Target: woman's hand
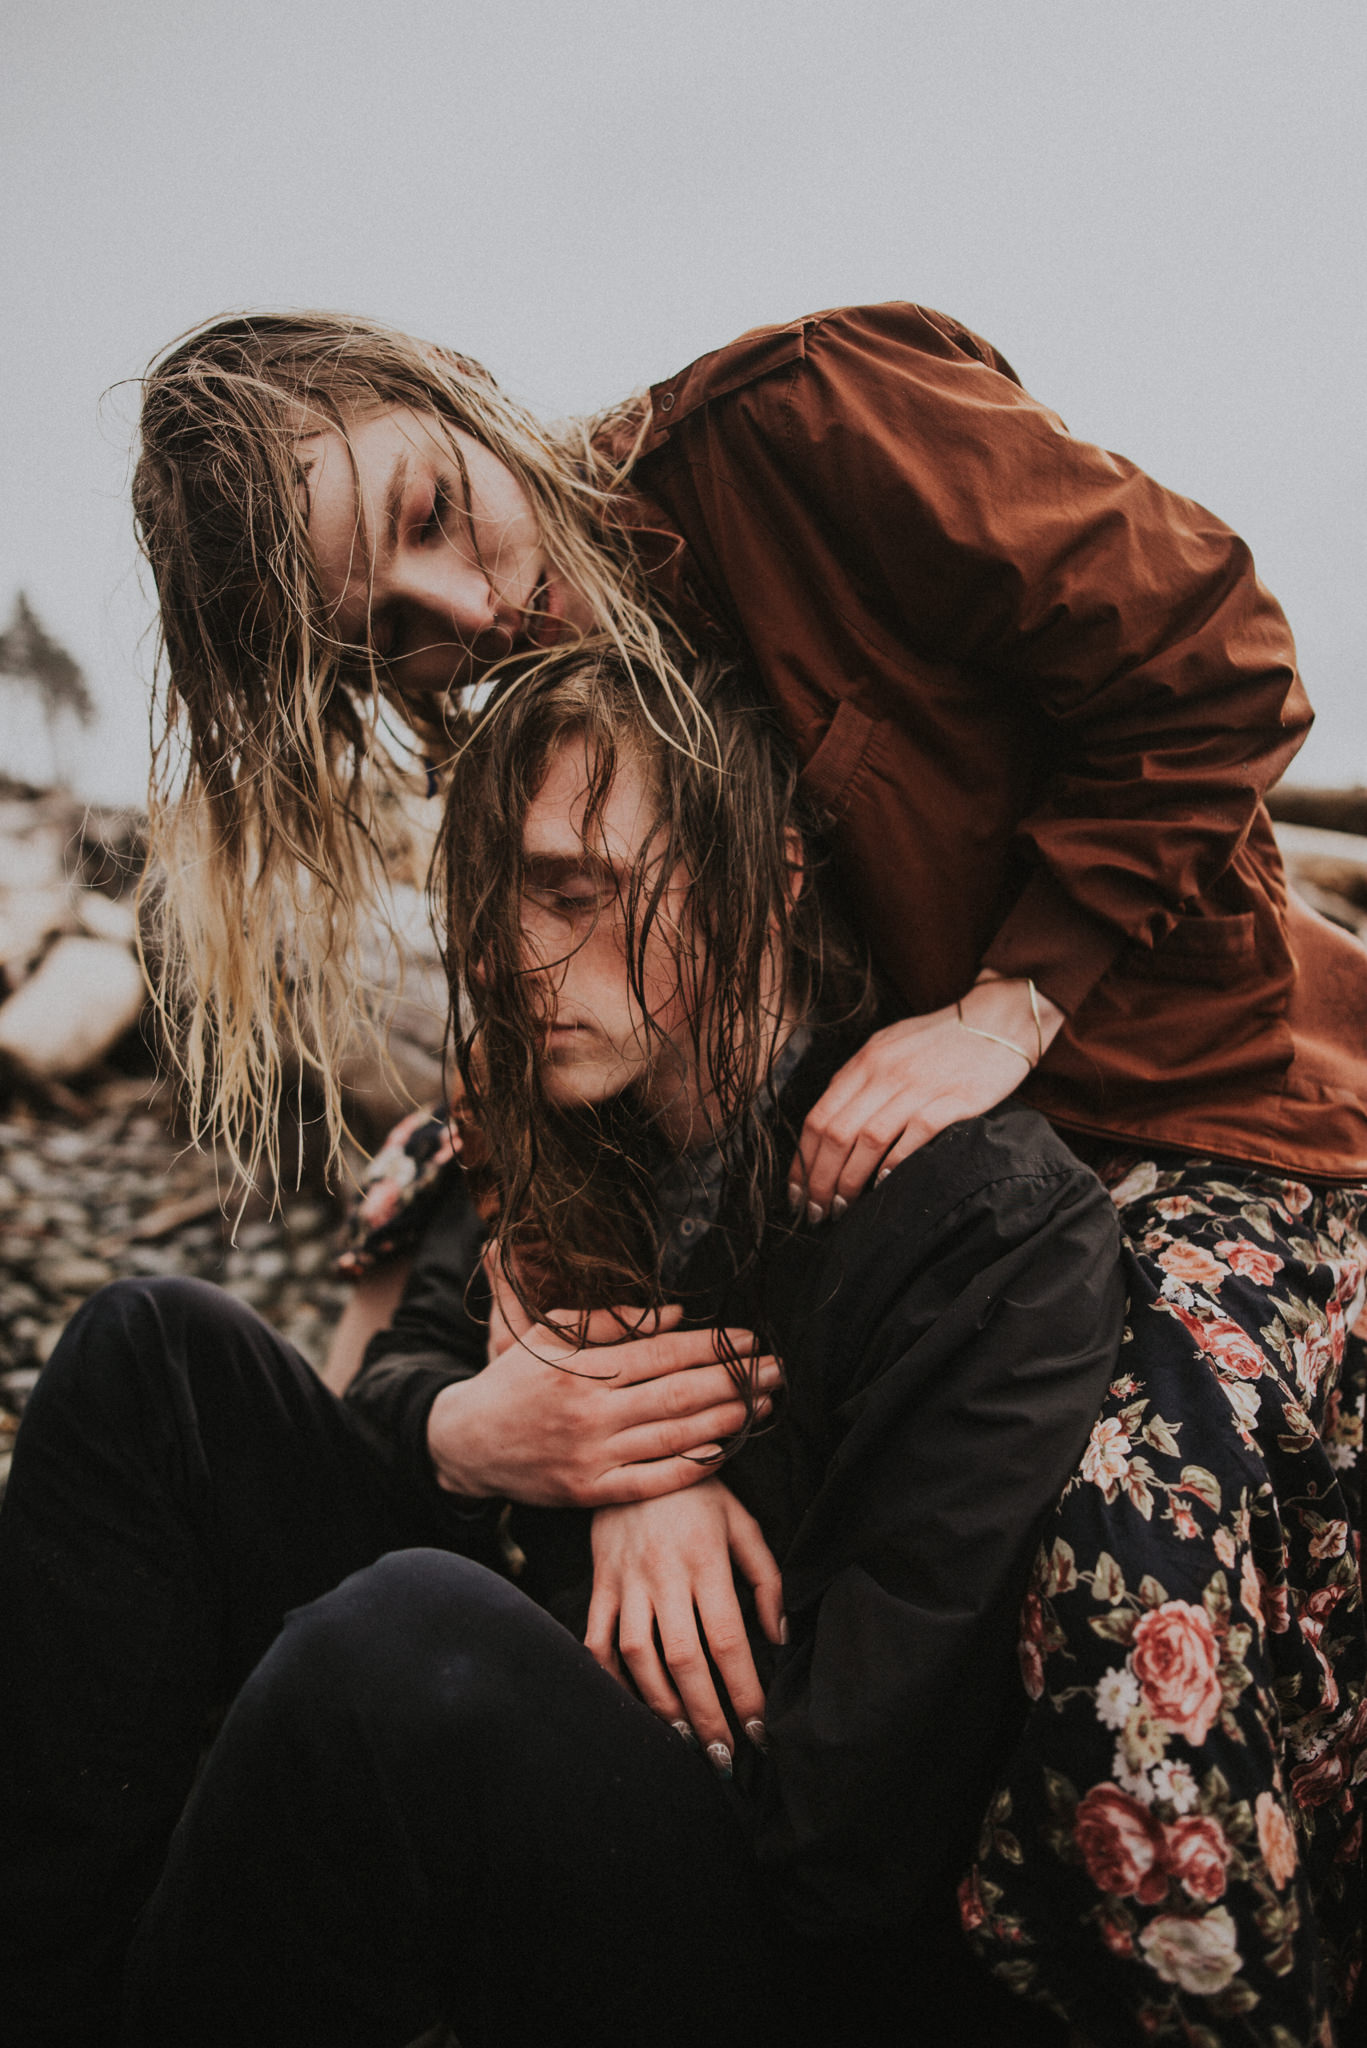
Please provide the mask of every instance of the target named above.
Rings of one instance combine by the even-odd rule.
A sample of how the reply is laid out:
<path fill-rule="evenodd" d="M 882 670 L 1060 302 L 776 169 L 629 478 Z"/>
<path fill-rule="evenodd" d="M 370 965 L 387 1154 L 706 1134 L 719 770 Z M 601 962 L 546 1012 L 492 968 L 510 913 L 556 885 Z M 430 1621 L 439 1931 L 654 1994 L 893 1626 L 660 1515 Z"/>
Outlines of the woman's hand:
<path fill-rule="evenodd" d="M 704 1641 L 722 1678 L 737 1719 L 752 1742 L 764 1747 L 764 1702 L 735 1589 L 732 1564 L 753 1587 L 758 1617 L 768 1639 L 776 1645 L 785 1639 L 781 1574 L 756 1521 L 714 1476 L 683 1494 L 599 1511 L 593 1521 L 594 1584 L 585 1643 L 602 1667 L 626 1684 L 624 1666 L 644 1702 L 661 1718 L 696 1734 L 717 1770 L 729 1778 L 732 1767 L 729 1727 L 708 1668 Z"/>
<path fill-rule="evenodd" d="M 426 1442 L 441 1487 L 469 1497 L 505 1497 L 531 1505 L 593 1506 L 649 1499 L 705 1480 L 724 1439 L 743 1426 L 746 1409 L 717 1350 L 717 1331 L 673 1329 L 680 1312 L 668 1309 L 639 1336 L 623 1339 L 623 1329 L 640 1325 L 640 1311 L 625 1308 L 592 1318 L 586 1344 L 569 1332 L 562 1338 L 522 1317 L 520 1335 L 505 1320 L 489 1365 L 475 1377 L 443 1387 L 430 1410 Z M 775 1359 L 758 1357 L 759 1413 L 768 1412 L 768 1395 L 782 1378 Z M 755 1339 L 749 1331 L 730 1330 L 727 1338 L 741 1357 L 755 1356 Z"/>
<path fill-rule="evenodd" d="M 988 1110 L 1016 1090 L 1064 1022 L 1064 1012 L 1036 990 L 1032 1009 L 1030 983 L 1023 979 L 1007 980 L 985 971 L 959 1005 L 900 1021 L 873 1034 L 836 1076 L 808 1115 L 790 1173 L 790 1201 L 796 1211 L 805 1206 L 813 1223 L 841 1212 L 877 1171 L 880 1178 L 948 1125 Z"/>

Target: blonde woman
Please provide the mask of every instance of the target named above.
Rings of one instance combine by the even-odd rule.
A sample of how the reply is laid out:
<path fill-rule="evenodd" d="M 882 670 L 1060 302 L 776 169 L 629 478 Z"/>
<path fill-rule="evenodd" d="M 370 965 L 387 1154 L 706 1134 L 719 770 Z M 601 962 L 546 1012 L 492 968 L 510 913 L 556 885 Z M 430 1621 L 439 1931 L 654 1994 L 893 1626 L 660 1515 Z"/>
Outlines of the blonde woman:
<path fill-rule="evenodd" d="M 183 1024 L 193 1096 L 248 1157 L 262 1144 L 287 1042 L 313 1060 L 337 1128 L 336 1049 L 367 1011 L 351 954 L 357 914 L 375 891 L 384 783 L 418 758 L 437 782 L 459 729 L 454 709 L 465 686 L 589 626 L 670 687 L 685 744 L 704 739 L 659 624 L 746 650 L 799 746 L 809 791 L 829 814 L 849 899 L 908 1014 L 839 1078 L 807 1123 L 794 1190 L 824 1214 L 953 1118 L 985 1109 L 1018 1087 L 1059 1126 L 1094 1137 L 1282 1166 L 1334 1183 L 1367 1174 L 1367 1063 L 1349 1021 L 1367 993 L 1361 951 L 1288 898 L 1261 795 L 1284 768 L 1310 723 L 1288 627 L 1235 534 L 1117 458 L 1072 439 L 989 346 L 940 314 L 894 304 L 821 315 L 743 337 L 602 419 L 546 430 L 468 359 L 363 321 L 316 314 L 224 320 L 179 343 L 148 375 L 134 503 L 160 599 L 165 654 L 154 814 L 166 926 L 164 1001 Z"/>

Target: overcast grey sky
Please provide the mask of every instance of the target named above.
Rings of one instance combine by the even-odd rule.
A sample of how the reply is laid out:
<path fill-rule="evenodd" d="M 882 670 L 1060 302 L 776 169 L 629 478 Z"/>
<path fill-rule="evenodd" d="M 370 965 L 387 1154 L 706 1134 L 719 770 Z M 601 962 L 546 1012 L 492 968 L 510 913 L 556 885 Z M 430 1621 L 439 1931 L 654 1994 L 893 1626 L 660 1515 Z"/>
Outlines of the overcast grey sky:
<path fill-rule="evenodd" d="M 132 396 L 105 393 L 189 324 L 229 307 L 318 304 L 371 313 L 478 354 L 520 395 L 554 413 L 593 407 L 672 370 L 747 326 L 850 300 L 910 297 L 949 309 L 992 338 L 1074 430 L 1125 453 L 1238 526 L 1292 619 L 1320 722 L 1295 772 L 1318 780 L 1367 779 L 1363 222 L 1367 8 L 1341 0 L 602 0 L 8 0 L 0 42 L 0 190 L 4 193 L 0 440 L 0 609 L 20 584 L 92 676 L 104 713 L 76 768 L 90 795 L 136 796 L 145 778 L 146 619 L 125 504 Z"/>

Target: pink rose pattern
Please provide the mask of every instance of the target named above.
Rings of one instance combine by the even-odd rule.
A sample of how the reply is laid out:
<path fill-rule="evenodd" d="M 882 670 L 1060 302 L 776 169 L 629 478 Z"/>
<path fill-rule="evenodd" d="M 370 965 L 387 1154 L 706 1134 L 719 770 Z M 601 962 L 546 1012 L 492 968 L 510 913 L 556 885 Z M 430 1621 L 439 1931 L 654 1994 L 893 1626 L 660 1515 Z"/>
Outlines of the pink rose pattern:
<path fill-rule="evenodd" d="M 1363 1811 L 1367 1808 L 1367 1643 L 1360 1570 L 1367 1315 L 1350 1335 L 1367 1272 L 1367 1189 L 1321 1192 L 1258 1169 L 1128 1156 L 1098 1166 L 1117 1200 L 1133 1254 L 1131 1312 L 1117 1376 L 1041 1544 L 1021 1621 L 1020 1655 L 1027 1718 L 998 1784 L 961 1897 L 964 1930 L 995 1974 L 1015 1990 L 1049 2004 L 1095 2041 L 1245 2042 L 1267 2048 L 1335 2039 L 1361 1964 Z"/>
<path fill-rule="evenodd" d="M 415 1111 L 394 1127 L 369 1163 L 353 1193 L 339 1238 L 335 1269 L 343 1278 L 358 1279 L 389 1261 L 412 1251 L 426 1226 L 447 1175 L 461 1151 L 461 1139 L 450 1115 L 440 1106 Z"/>
<path fill-rule="evenodd" d="M 1079 1804 L 1074 1817 L 1074 1839 L 1093 1883 L 1103 1892 L 1117 1896 L 1131 1896 L 1150 1902 L 1166 1895 L 1167 1883 L 1163 1863 L 1163 1830 L 1142 1804 L 1108 1783 L 1093 1787 Z"/>
<path fill-rule="evenodd" d="M 1194 1746 L 1204 1741 L 1223 1701 L 1218 1673 L 1219 1651 L 1213 1629 L 1204 1609 L 1171 1600 L 1144 1614 L 1137 1622 L 1131 1638 L 1131 1667 L 1152 1714 Z"/>

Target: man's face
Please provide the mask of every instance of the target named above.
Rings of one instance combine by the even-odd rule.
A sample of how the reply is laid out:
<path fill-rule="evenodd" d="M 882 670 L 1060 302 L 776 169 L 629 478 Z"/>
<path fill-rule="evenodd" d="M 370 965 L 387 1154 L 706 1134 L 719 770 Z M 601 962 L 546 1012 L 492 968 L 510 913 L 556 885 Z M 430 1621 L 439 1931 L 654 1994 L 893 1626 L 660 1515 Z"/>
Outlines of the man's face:
<path fill-rule="evenodd" d="M 524 890 L 520 916 L 527 967 L 541 974 L 548 1026 L 543 1051 L 543 1082 L 551 1099 L 563 1104 L 601 1104 L 635 1084 L 666 1132 L 687 1143 L 697 1106 L 697 1085 L 675 951 L 686 914 L 687 880 L 681 869 L 668 883 L 651 928 L 643 962 L 646 1009 L 654 1029 L 648 1033 L 628 977 L 624 905 L 630 877 L 649 826 L 651 804 L 641 762 L 630 750 L 621 750 L 611 789 L 585 844 L 584 818 L 589 796 L 589 764 L 584 741 L 575 735 L 556 751 L 542 787 L 526 813 L 523 834 Z"/>

